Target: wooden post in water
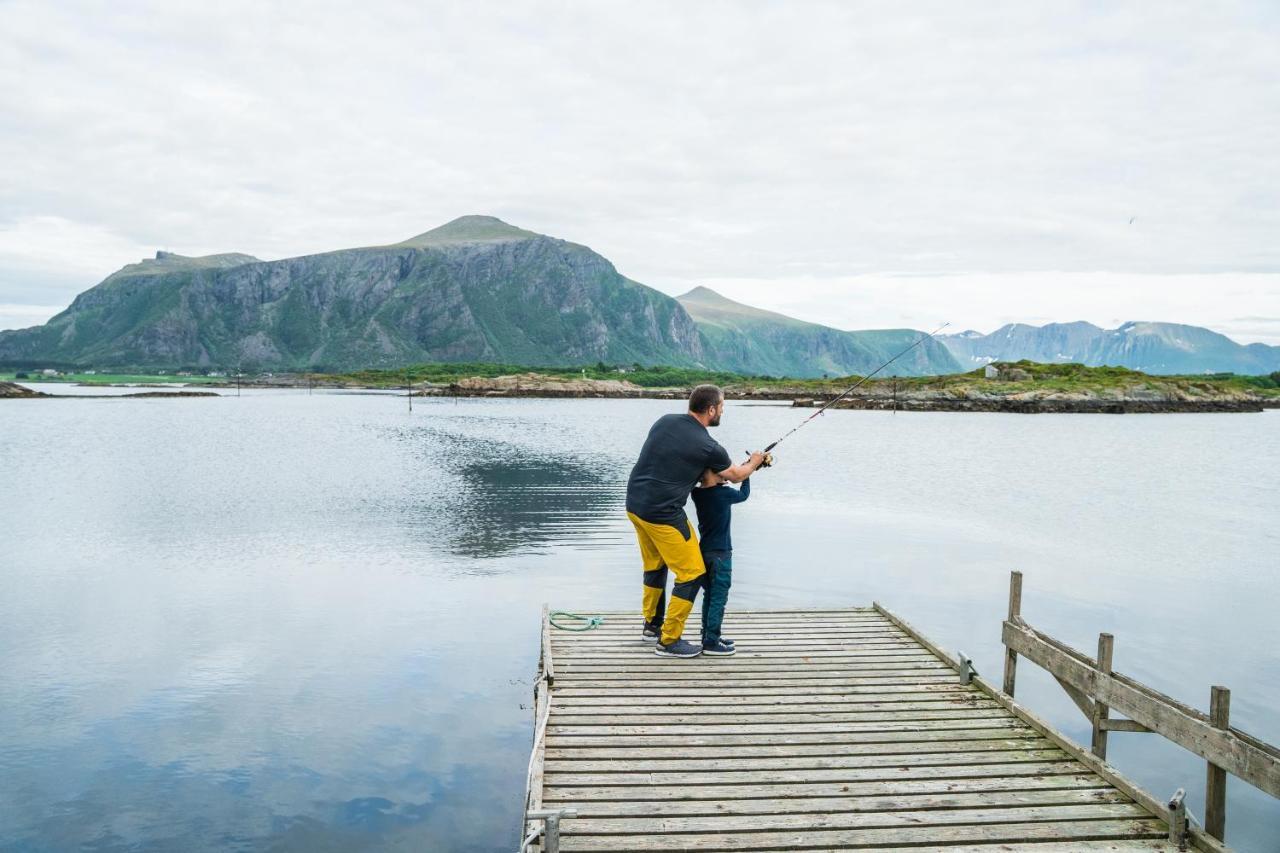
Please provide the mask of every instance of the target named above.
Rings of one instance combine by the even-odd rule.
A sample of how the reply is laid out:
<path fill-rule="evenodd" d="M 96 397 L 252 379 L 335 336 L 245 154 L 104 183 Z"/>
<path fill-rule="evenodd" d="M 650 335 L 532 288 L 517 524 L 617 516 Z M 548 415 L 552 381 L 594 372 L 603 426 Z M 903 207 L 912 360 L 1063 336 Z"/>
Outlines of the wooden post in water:
<path fill-rule="evenodd" d="M 1101 759 L 1106 760 L 1108 733 L 1105 724 L 1109 717 L 1109 706 L 1095 699 L 1093 717 L 1092 752 Z M 1112 673 L 1114 638 L 1110 633 L 1101 633 L 1098 640 L 1097 663 L 1098 670 L 1108 676 Z"/>
<path fill-rule="evenodd" d="M 1008 607 L 1008 621 L 1013 622 L 1020 617 L 1022 590 L 1022 573 L 1016 570 L 1011 572 Z M 1014 695 L 1016 675 L 1017 653 L 1006 646 L 1003 686 L 1003 692 L 1010 696 Z"/>
<path fill-rule="evenodd" d="M 406 392 L 409 404 L 409 411 L 411 414 L 413 409 L 412 396 L 412 385 L 409 372 L 406 368 L 405 374 L 406 378 Z"/>
<path fill-rule="evenodd" d="M 1207 768 L 1207 778 L 1204 828 L 1207 833 L 1220 841 L 1225 841 L 1226 801 L 1227 771 L 1209 761 Z M 1229 729 L 1230 690 L 1221 686 L 1212 686 L 1209 715 L 1210 724 L 1215 728 L 1225 730 Z"/>

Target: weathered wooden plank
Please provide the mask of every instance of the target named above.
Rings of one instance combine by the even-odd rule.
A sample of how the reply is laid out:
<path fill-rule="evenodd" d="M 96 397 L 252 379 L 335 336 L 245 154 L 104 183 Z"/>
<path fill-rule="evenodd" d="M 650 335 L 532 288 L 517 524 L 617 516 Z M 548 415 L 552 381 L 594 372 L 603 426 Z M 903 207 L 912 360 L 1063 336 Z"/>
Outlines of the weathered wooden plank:
<path fill-rule="evenodd" d="M 1034 742 L 1030 747 L 963 751 L 947 751 L 901 752 L 893 754 L 873 754 L 763 758 L 724 756 L 712 758 L 655 758 L 612 760 L 572 760 L 546 759 L 546 773 L 623 773 L 722 772 L 806 769 L 862 769 L 878 767 L 939 766 L 970 765 L 1065 760 L 1067 755 L 1055 746 L 1036 748 Z"/>
<path fill-rule="evenodd" d="M 821 660 L 804 661 L 802 666 L 781 666 L 771 662 L 736 660 L 733 656 L 711 664 L 706 662 L 681 664 L 669 659 L 658 658 L 628 661 L 624 668 L 616 662 L 569 661 L 562 659 L 557 661 L 557 677 L 569 674 L 599 674 L 620 675 L 624 673 L 629 677 L 642 678 L 653 675 L 661 677 L 717 677 L 728 674 L 758 675 L 767 674 L 772 677 L 805 676 L 814 673 L 855 673 L 916 667 L 935 668 L 938 664 L 937 659 L 925 652 L 911 655 L 897 655 L 886 658 L 857 658 L 827 661 Z"/>
<path fill-rule="evenodd" d="M 797 657 L 781 661 L 751 661 L 734 657 L 723 657 L 713 663 L 698 656 L 687 661 L 655 656 L 627 661 L 623 667 L 618 661 L 603 661 L 586 658 L 571 661 L 557 660 L 556 665 L 557 676 L 573 672 L 662 672 L 669 675 L 681 672 L 774 672 L 774 674 L 787 675 L 793 672 L 853 671 L 878 669 L 922 663 L 935 666 L 938 659 L 927 652 L 914 652 L 907 654 L 897 654 L 869 656 L 854 656 L 832 660 Z"/>
<path fill-rule="evenodd" d="M 1135 819 L 1147 819 L 1150 815 L 1130 802 L 1099 802 L 1093 803 L 914 811 L 833 812 L 706 816 L 653 816 L 642 818 L 578 818 L 564 823 L 562 830 L 566 836 L 584 835 L 602 837 L 653 832 L 669 835 L 705 833 L 762 832 L 776 830 L 802 830 L 809 832 L 820 830 L 928 826 L 932 828 L 960 824 L 969 825 L 1034 822 L 1066 822 Z"/>
<path fill-rule="evenodd" d="M 816 625 L 791 626 L 787 629 L 728 620 L 721 625 L 726 631 L 732 629 L 739 635 L 783 639 L 802 639 L 806 637 L 832 634 L 856 636 L 869 635 L 903 636 L 901 630 L 888 621 L 857 623 Z M 552 636 L 556 642 L 574 642 L 578 640 L 606 637 L 623 641 L 641 641 L 642 624 L 638 621 L 633 624 L 600 627 L 595 629 L 578 633 L 558 632 Z M 700 626 L 687 622 L 685 630 L 701 634 Z"/>
<path fill-rule="evenodd" d="M 624 735 L 602 736 L 565 736 L 549 735 L 545 742 L 547 748 L 584 749 L 599 747 L 655 749 L 669 752 L 670 747 L 678 746 L 693 750 L 706 747 L 716 749 L 740 747 L 803 745 L 818 747 L 854 744 L 901 743 L 956 740 L 1042 737 L 1039 733 L 1019 721 L 1000 719 L 981 719 L 970 721 L 927 721 L 890 724 L 878 731 L 835 731 L 827 733 L 786 734 L 773 732 L 725 735 L 692 735 L 685 737 L 682 732 L 672 731 L 665 736 L 633 737 Z"/>
<path fill-rule="evenodd" d="M 938 809 L 1001 808 L 1131 802 L 1122 793 L 1110 788 L 1048 788 L 1037 790 L 966 792 L 951 792 L 886 796 L 787 797 L 771 796 L 749 799 L 672 801 L 668 800 L 631 800 L 621 802 L 604 800 L 574 801 L 571 806 L 577 809 L 579 818 L 651 818 L 656 815 L 667 817 L 702 817 L 746 815 L 847 813 L 904 811 L 914 812 Z"/>
<path fill-rule="evenodd" d="M 615 666 L 585 666 L 562 660 L 558 661 L 557 679 L 560 684 L 567 685 L 576 680 L 595 680 L 611 682 L 678 681 L 712 682 L 724 679 L 784 681 L 824 679 L 853 680 L 923 674 L 954 676 L 954 672 L 930 659 L 844 664 L 809 664 L 802 668 L 786 671 L 763 665 L 739 667 L 670 667 L 655 659 L 655 663 L 648 665 L 631 664 L 624 668 Z"/>
<path fill-rule="evenodd" d="M 815 830 L 798 833 L 794 830 L 689 835 L 681 840 L 681 850 L 696 851 L 781 850 L 812 849 L 828 845 L 835 848 L 857 846 L 866 847 L 905 846 L 914 848 L 929 844 L 953 844 L 957 842 L 996 842 L 1013 843 L 1042 840 L 1051 841 L 1162 838 L 1166 832 L 1159 820 L 1129 819 L 1032 823 L 1022 823 Z M 670 839 L 655 833 L 617 837 L 568 834 L 562 841 L 561 850 L 570 853 L 583 850 L 623 852 L 670 851 Z"/>
<path fill-rule="evenodd" d="M 1176 845 L 1148 838 L 1144 840 L 1125 840 L 1114 837 L 1104 840 L 1085 840 L 1079 839 L 1065 842 L 1045 841 L 1020 841 L 1015 848 L 1007 843 L 976 843 L 954 842 L 939 846 L 931 844 L 917 844 L 910 847 L 910 853 L 1010 853 L 1015 850 L 1019 853 L 1181 853 Z M 805 847 L 806 853 L 845 853 L 849 847 Z M 779 848 L 753 848 L 751 853 L 787 853 Z"/>
<path fill-rule="evenodd" d="M 758 750 L 745 751 L 715 748 L 672 759 L 670 750 L 658 750 L 661 754 L 617 754 L 608 749 L 586 750 L 548 750 L 545 763 L 547 772 L 646 772 L 676 770 L 767 769 L 886 766 L 895 763 L 894 759 L 907 756 L 931 763 L 961 761 L 980 763 L 997 752 L 999 760 L 1007 760 L 1016 753 L 1032 760 L 1059 757 L 1059 750 L 1042 738 L 1035 739 L 977 740 L 961 742 L 924 742 L 843 746 L 774 747 L 772 753 Z"/>
<path fill-rule="evenodd" d="M 1002 638 L 1006 645 L 1092 697 L 1234 775 L 1275 797 L 1280 797 L 1280 763 L 1274 755 L 1236 736 L 1233 731 L 1216 729 L 1206 718 L 1195 716 L 1172 702 L 1165 702 L 1110 675 L 1102 673 L 1042 639 L 1035 631 L 1005 621 Z"/>
<path fill-rule="evenodd" d="M 1094 754 L 1101 759 L 1106 760 L 1108 744 L 1108 733 L 1109 709 L 1105 703 L 1095 701 L 1092 706 L 1093 710 L 1092 722 L 1091 747 Z M 1112 634 L 1106 633 L 1099 634 L 1097 662 L 1099 669 L 1108 674 L 1112 672 L 1112 667 L 1114 648 L 1114 638 Z"/>
<path fill-rule="evenodd" d="M 734 629 L 739 636 L 753 636 L 762 638 L 799 640 L 811 636 L 844 635 L 857 637 L 867 635 L 904 636 L 903 632 L 891 623 L 886 621 L 874 624 L 829 625 L 823 626 L 805 625 L 802 632 L 796 634 L 786 633 L 767 627 L 759 627 L 727 620 L 722 626 L 723 629 Z M 626 642 L 634 640 L 641 643 L 641 626 L 638 622 L 627 626 L 603 627 L 581 633 L 584 639 L 605 637 Z M 579 635 L 559 632 L 552 637 L 557 642 L 574 642 Z M 686 631 L 694 630 L 700 634 L 700 627 L 686 623 Z"/>
<path fill-rule="evenodd" d="M 955 674 L 950 672 L 917 672 L 910 674 L 894 674 L 866 677 L 767 679 L 744 679 L 727 676 L 714 678 L 652 679 L 633 681 L 626 679 L 607 680 L 561 676 L 557 683 L 557 697 L 596 695 L 651 695 L 661 692 L 664 696 L 686 692 L 704 696 L 733 691 L 735 695 L 743 695 L 749 690 L 752 694 L 767 695 L 788 691 L 792 693 L 841 693 L 850 686 L 902 685 L 956 683 Z"/>
<path fill-rule="evenodd" d="M 873 642 L 850 642 L 840 638 L 829 641 L 814 641 L 803 643 L 777 643 L 771 642 L 754 644 L 736 641 L 738 650 L 734 657 L 751 654 L 762 655 L 800 657 L 819 652 L 858 652 L 862 653 L 883 652 L 919 651 L 919 645 L 907 641 L 885 640 L 878 639 Z M 575 657 L 598 657 L 602 656 L 636 658 L 654 654 L 654 643 L 611 643 L 607 642 L 577 645 L 567 644 L 556 644 L 554 648 L 557 654 L 569 654 Z"/>
<path fill-rule="evenodd" d="M 740 654 L 749 651 L 784 651 L 797 654 L 809 649 L 850 649 L 862 651 L 893 651 L 911 647 L 921 652 L 920 647 L 908 638 L 881 636 L 865 637 L 831 636 L 814 637 L 803 640 L 781 641 L 764 637 L 756 638 L 732 635 L 725 631 L 723 636 L 732 638 Z M 551 644 L 558 655 L 563 652 L 578 656 L 584 656 L 593 651 L 610 650 L 616 653 L 636 654 L 653 653 L 655 640 L 642 640 L 638 638 L 622 639 L 599 638 L 591 642 L 558 642 Z M 683 637 L 696 643 L 701 635 L 695 634 Z"/>
<path fill-rule="evenodd" d="M 607 724 L 597 717 L 586 723 L 571 723 L 555 718 L 548 724 L 547 735 L 584 735 L 625 734 L 650 736 L 683 732 L 692 737 L 699 735 L 750 733 L 808 733 L 883 730 L 888 726 L 918 727 L 927 722 L 946 721 L 957 724 L 981 718 L 1008 719 L 1007 711 L 998 707 L 889 714 L 831 715 L 809 716 L 796 720 L 756 717 L 741 721 L 725 722 L 707 719 L 705 715 L 679 720 L 660 718 L 655 722 L 630 718 L 627 723 Z"/>
<path fill-rule="evenodd" d="M 685 759 L 731 759 L 742 763 L 757 758 L 792 758 L 808 756 L 821 757 L 872 755 L 888 755 L 912 753 L 964 752 L 1052 748 L 1052 744 L 1035 732 L 1018 737 L 1009 737 L 1006 731 L 1002 737 L 982 737 L 962 739 L 931 739 L 919 741 L 893 741 L 885 743 L 767 745 L 747 746 L 692 746 L 680 752 L 675 760 L 671 748 L 640 746 L 613 746 L 586 748 L 566 747 L 547 744 L 545 760 L 560 762 L 604 760 L 614 762 L 635 760 L 637 768 L 650 767 L 652 761 L 681 761 Z"/>
<path fill-rule="evenodd" d="M 611 696 L 620 698 L 671 697 L 704 697 L 735 698 L 749 696 L 784 696 L 819 695 L 838 696 L 845 695 L 846 688 L 859 687 L 865 690 L 877 688 L 909 688 L 957 684 L 954 674 L 943 676 L 928 674 L 906 678 L 891 677 L 873 680 L 857 679 L 802 679 L 782 681 L 756 681 L 732 679 L 709 679 L 701 683 L 696 680 L 627 682 L 571 681 L 562 677 L 557 686 L 557 697 L 566 699 Z"/>
<path fill-rule="evenodd" d="M 634 650 L 594 651 L 573 656 L 577 662 L 619 665 L 629 661 L 647 661 L 652 659 L 665 661 L 669 666 L 723 666 L 730 667 L 741 662 L 764 662 L 780 667 L 790 665 L 801 665 L 811 660 L 845 660 L 854 661 L 874 659 L 892 660 L 902 658 L 921 659 L 921 652 L 913 646 L 904 646 L 899 649 L 861 649 L 851 648 L 789 651 L 743 650 L 730 657 L 718 658 L 659 658 L 654 655 L 652 648 L 639 648 Z"/>
<path fill-rule="evenodd" d="M 976 762 L 932 764 L 924 762 L 910 763 L 905 760 L 885 766 L 843 768 L 812 768 L 788 770 L 742 770 L 709 772 L 679 771 L 640 773 L 579 773 L 559 772 L 547 775 L 546 787 L 606 785 L 675 785 L 789 783 L 816 781 L 866 781 L 900 779 L 988 777 L 993 776 L 1037 775 L 1053 772 L 1078 772 L 1079 764 L 1069 760 L 1020 761 L 1016 759 L 1003 762 Z"/>
<path fill-rule="evenodd" d="M 606 688 L 567 690 L 556 689 L 556 707 L 613 704 L 626 704 L 633 707 L 648 704 L 722 704 L 727 701 L 744 706 L 751 704 L 785 704 L 795 702 L 830 702 L 833 694 L 843 697 L 888 697 L 892 695 L 944 695 L 948 698 L 964 695 L 979 697 L 978 691 L 952 681 L 925 681 L 919 684 L 865 684 L 852 681 L 838 689 L 840 694 L 829 688 L 823 693 L 811 693 L 803 688 L 792 690 L 723 690 L 716 681 L 709 681 L 707 689 L 700 690 L 668 688 L 664 690 L 647 685 L 638 693 L 624 693 Z"/>
<path fill-rule="evenodd" d="M 1094 774 L 1085 771 L 999 777 L 903 779 L 872 781 L 822 781 L 786 784 L 710 784 L 695 786 L 650 786 L 640 785 L 548 788 L 546 801 L 558 803 L 606 801 L 615 803 L 638 802 L 730 802 L 739 799 L 782 802 L 795 798 L 883 797 L 905 799 L 916 796 L 990 792 L 1076 789 L 1113 790 Z"/>
<path fill-rule="evenodd" d="M 1104 732 L 1117 731 L 1143 733 L 1149 733 L 1151 730 L 1144 726 L 1131 720 L 1123 719 L 1119 719 L 1107 717 L 1101 721 L 1102 728 Z M 1098 756 L 1105 759 L 1105 756 Z"/>
<path fill-rule="evenodd" d="M 526 811 L 540 809 L 543 801 L 545 776 L 545 729 L 550 713 L 550 691 L 554 670 L 551 650 L 547 644 L 547 631 L 549 606 L 544 603 L 542 609 L 542 627 L 538 677 L 535 685 L 533 709 L 534 719 L 534 738 L 527 775 L 524 807 Z"/>
<path fill-rule="evenodd" d="M 890 702 L 880 701 L 879 697 L 846 698 L 838 697 L 818 697 L 837 700 L 828 702 L 775 704 L 769 705 L 735 703 L 727 700 L 716 704 L 674 704 L 636 707 L 629 705 L 578 705 L 558 708 L 555 722 L 562 723 L 568 718 L 603 717 L 634 719 L 642 717 L 654 717 L 665 720 L 695 716 L 713 716 L 745 723 L 753 723 L 782 715 L 807 715 L 816 719 L 832 719 L 834 715 L 850 713 L 898 712 L 904 714 L 920 710 L 951 709 L 969 707 L 938 698 L 916 701 L 905 698 Z M 984 701 L 981 707 L 991 707 Z"/>
<path fill-rule="evenodd" d="M 967 706 L 954 706 L 946 702 L 902 702 L 898 703 L 872 703 L 820 710 L 758 713 L 740 713 L 730 705 L 714 710 L 702 708 L 686 713 L 679 709 L 675 713 L 661 714 L 625 713 L 625 709 L 616 709 L 617 713 L 595 714 L 586 712 L 558 713 L 551 723 L 558 726 L 573 725 L 595 725 L 599 726 L 622 725 L 719 726 L 716 718 L 733 719 L 736 725 L 772 726 L 783 723 L 832 723 L 855 722 L 871 719 L 914 719 L 917 713 L 950 713 L 954 716 L 967 714 Z M 990 708 L 986 704 L 974 707 Z"/>
<path fill-rule="evenodd" d="M 1226 770 L 1209 761 L 1207 767 L 1204 830 L 1213 837 L 1221 841 L 1225 837 L 1227 778 Z M 1224 730 L 1229 729 L 1230 690 L 1221 686 L 1212 686 L 1211 691 L 1209 722 L 1215 729 Z"/>

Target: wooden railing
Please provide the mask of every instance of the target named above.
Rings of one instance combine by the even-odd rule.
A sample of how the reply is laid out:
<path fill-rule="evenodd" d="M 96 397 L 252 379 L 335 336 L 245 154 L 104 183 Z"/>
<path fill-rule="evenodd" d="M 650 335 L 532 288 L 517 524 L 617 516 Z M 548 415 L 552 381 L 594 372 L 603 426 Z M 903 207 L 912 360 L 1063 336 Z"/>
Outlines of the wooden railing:
<path fill-rule="evenodd" d="M 1032 627 L 1021 617 L 1022 574 L 1016 571 L 1011 574 L 1008 617 L 1003 624 L 1002 640 L 1006 648 L 1003 689 L 1011 698 L 1014 694 L 1018 659 L 1020 655 L 1048 671 L 1092 724 L 1092 753 L 1105 762 L 1109 732 L 1154 732 L 1207 760 L 1207 781 L 1203 831 L 1219 841 L 1225 840 L 1227 773 L 1234 776 L 1280 799 L 1280 749 L 1229 725 L 1230 690 L 1220 686 L 1212 687 L 1208 714 L 1196 709 L 1112 670 L 1114 640 L 1111 634 L 1099 634 L 1097 658 L 1092 658 Z M 1173 804 L 1174 818 L 1181 807 L 1180 802 Z M 1127 718 L 1111 718 L 1113 710 Z"/>

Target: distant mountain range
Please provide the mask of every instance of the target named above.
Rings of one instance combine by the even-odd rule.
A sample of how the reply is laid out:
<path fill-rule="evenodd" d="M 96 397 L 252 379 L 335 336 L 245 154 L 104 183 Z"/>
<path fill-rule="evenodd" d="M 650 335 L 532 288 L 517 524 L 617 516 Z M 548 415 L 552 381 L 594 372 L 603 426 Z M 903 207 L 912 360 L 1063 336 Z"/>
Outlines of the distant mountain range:
<path fill-rule="evenodd" d="M 429 361 L 486 361 L 527 365 L 632 364 L 701 367 L 753 374 L 813 376 L 867 372 L 919 333 L 911 330 L 846 332 L 759 311 L 699 288 L 678 300 L 620 275 L 610 262 L 587 247 L 516 228 L 490 216 L 466 216 L 400 243 L 272 261 L 235 254 L 190 258 L 164 252 L 112 274 L 43 326 L 0 333 L 0 363 L 37 365 L 42 362 L 103 366 L 160 367 L 211 367 L 280 370 L 384 368 Z M 895 373 L 953 373 L 959 365 L 943 345 L 932 340 L 894 366 Z"/>
<path fill-rule="evenodd" d="M 844 331 L 739 304 L 703 287 L 674 298 L 622 276 L 606 258 L 580 245 L 517 228 L 490 216 L 466 216 L 402 242 L 271 261 L 235 253 L 190 258 L 165 252 L 112 273 L 43 326 L 0 333 L 0 364 L 37 367 L 46 364 L 142 368 L 210 367 L 284 371 L 392 368 L 412 363 L 482 361 L 525 365 L 632 364 L 698 367 L 749 374 L 803 377 L 867 373 L 923 334 L 912 329 Z M 1238 372 L 1262 373 L 1280 369 L 1280 347 L 1242 346 L 1204 328 L 1135 322 L 1109 331 L 1082 322 L 1038 327 L 1011 324 L 987 336 L 973 331 L 929 340 L 895 363 L 885 374 L 916 375 L 960 372 L 996 360 L 1077 361 L 1092 365 L 1116 364 L 1158 373 Z"/>
<path fill-rule="evenodd" d="M 1104 329 L 1086 322 L 1072 322 L 1035 326 L 1011 323 L 989 334 L 971 331 L 939 337 L 967 370 L 995 361 L 1012 361 L 1024 359 L 1045 363 L 1075 362 L 1091 366 L 1121 366 L 1154 374 L 1190 374 L 1212 372 L 1231 372 L 1241 374 L 1262 374 L 1280 370 L 1280 347 L 1259 344 L 1241 345 L 1223 335 L 1201 327 L 1160 322 L 1128 322 L 1115 329 Z"/>

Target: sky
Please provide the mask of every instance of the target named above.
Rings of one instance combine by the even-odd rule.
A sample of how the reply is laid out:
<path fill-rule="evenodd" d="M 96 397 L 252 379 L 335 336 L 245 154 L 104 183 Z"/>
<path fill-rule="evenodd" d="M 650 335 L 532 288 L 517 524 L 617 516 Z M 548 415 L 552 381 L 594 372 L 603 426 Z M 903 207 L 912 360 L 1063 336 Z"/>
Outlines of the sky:
<path fill-rule="evenodd" d="M 162 249 L 190 255 L 235 251 L 270 259 L 397 241 L 466 214 L 485 214 L 594 248 L 631 278 L 673 295 L 703 284 L 741 301 L 841 328 L 911 327 L 992 330 L 1006 322 L 1163 320 L 1210 326 L 1242 342 L 1280 343 L 1280 5 L 1273 3 L 1157 3 L 557 2 L 161 3 L 0 2 L 0 329 L 40 324 L 110 272 Z"/>

